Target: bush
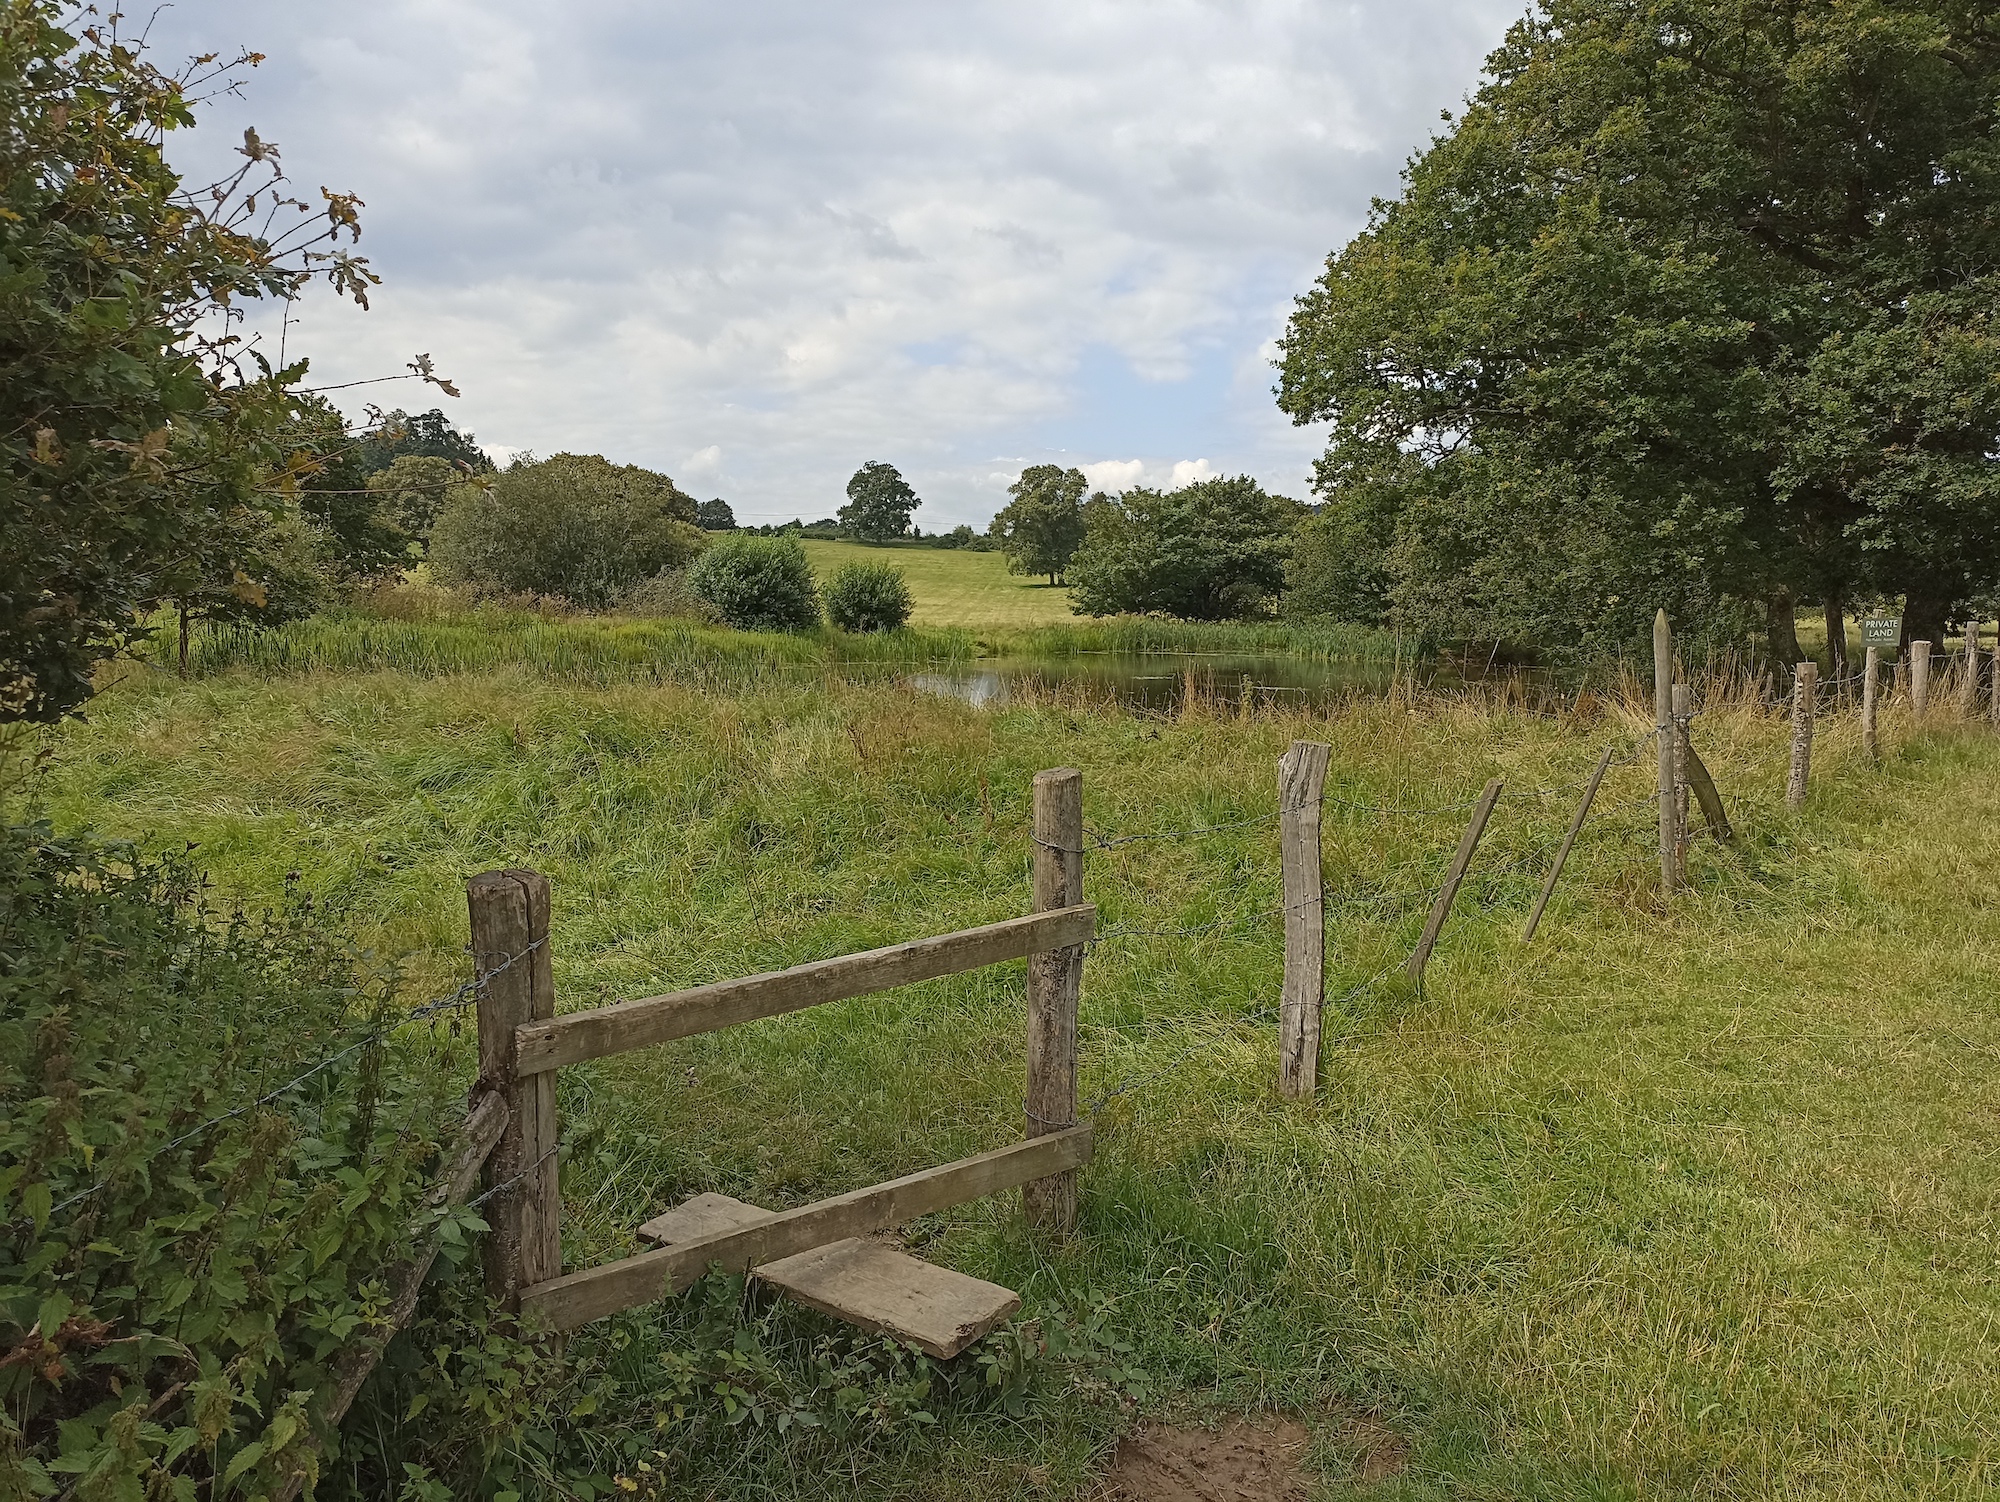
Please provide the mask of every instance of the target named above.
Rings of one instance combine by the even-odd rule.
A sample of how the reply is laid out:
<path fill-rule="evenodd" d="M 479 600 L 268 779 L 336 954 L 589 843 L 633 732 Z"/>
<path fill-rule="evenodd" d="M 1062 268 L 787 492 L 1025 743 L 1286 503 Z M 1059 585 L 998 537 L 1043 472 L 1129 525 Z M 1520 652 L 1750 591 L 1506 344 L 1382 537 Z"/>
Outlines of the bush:
<path fill-rule="evenodd" d="M 836 627 L 849 632 L 878 632 L 898 629 L 906 624 L 914 606 L 913 597 L 902 572 L 887 563 L 850 563 L 837 570 L 824 592 L 828 617 Z"/>
<path fill-rule="evenodd" d="M 693 502 L 662 475 L 633 466 L 614 466 L 602 457 L 559 454 L 547 460 L 516 463 L 484 489 L 469 487 L 452 495 L 435 523 L 428 555 L 439 581 L 506 593 L 562 596 L 590 609 L 603 609 L 635 582 L 689 562 L 704 546 Z"/>
<path fill-rule="evenodd" d="M 1253 478 L 1241 477 L 1201 481 L 1172 492 L 1136 488 L 1115 499 L 1095 499 L 1086 508 L 1089 530 L 1068 571 L 1075 611 L 1080 614 L 1157 613 L 1195 620 L 1249 619 L 1264 614 L 1283 583 L 1291 530 L 1302 510 L 1295 501 L 1266 494 Z"/>
<path fill-rule="evenodd" d="M 1328 619 L 1374 627 L 1388 622 L 1390 577 L 1385 563 L 1392 538 L 1383 536 L 1386 529 L 1373 523 L 1377 514 L 1353 503 L 1350 497 L 1338 497 L 1319 512 L 1307 517 L 1296 530 L 1292 555 L 1286 566 L 1282 614 L 1292 620 Z"/>
<path fill-rule="evenodd" d="M 721 623 L 721 615 L 713 605 L 693 593 L 687 581 L 687 569 L 667 569 L 634 585 L 619 598 L 618 607 L 624 613 L 641 617 L 690 619 L 712 624 Z"/>
<path fill-rule="evenodd" d="M 305 902 L 257 919 L 213 909 L 185 861 L 146 862 L 127 850 L 37 829 L 0 828 L 0 1222 L 0 1437 L 0 1496 L 235 1497 L 269 1492 L 313 1439 L 311 1396 L 331 1390 L 336 1360 L 381 1309 L 381 1286 L 409 1243 L 451 1110 L 386 1043 L 368 1044 L 389 1003 L 387 975 L 361 973 Z M 446 1261 L 464 1257 L 470 1212 L 457 1213 Z M 341 1466 L 365 1471 L 356 1449 Z M 328 1058 L 328 1067 L 278 1088 Z"/>
<path fill-rule="evenodd" d="M 814 629 L 820 622 L 820 601 L 812 572 L 801 545 L 794 539 L 732 535 L 715 543 L 687 569 L 686 586 L 694 596 L 714 607 L 725 624 L 740 630 L 801 631 Z"/>

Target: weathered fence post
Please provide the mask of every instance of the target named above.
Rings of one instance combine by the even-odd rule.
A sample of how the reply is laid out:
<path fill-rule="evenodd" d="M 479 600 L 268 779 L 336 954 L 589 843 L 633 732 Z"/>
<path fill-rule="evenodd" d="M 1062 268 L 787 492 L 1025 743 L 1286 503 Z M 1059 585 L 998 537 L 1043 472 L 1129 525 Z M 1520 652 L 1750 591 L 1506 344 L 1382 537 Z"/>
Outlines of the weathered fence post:
<path fill-rule="evenodd" d="M 1456 895 L 1476 847 L 1504 785 L 1503 779 L 1495 778 L 1490 781 L 1476 806 L 1418 944 L 1405 967 L 1406 976 L 1421 988 L 1429 957 L 1454 904 Z"/>
<path fill-rule="evenodd" d="M 516 1066 L 516 1027 L 554 1016 L 552 969 L 549 950 L 550 892 L 546 878 L 531 870 L 513 869 L 480 873 L 467 884 L 475 972 L 484 978 L 476 996 L 481 1086 L 500 1093 L 508 1108 L 508 1124 L 486 1166 L 488 1188 L 506 1187 L 495 1196 L 486 1217 L 491 1230 L 482 1251 L 489 1295 L 506 1309 L 518 1308 L 521 1289 L 560 1275 L 561 1192 L 556 1152 L 559 1136 L 552 1070 L 519 1077 Z"/>
<path fill-rule="evenodd" d="M 1921 719 L 1927 712 L 1929 694 L 1932 644 L 1927 641 L 1912 641 L 1909 646 L 1908 686 L 1913 714 Z"/>
<path fill-rule="evenodd" d="M 1078 1114 L 1077 1025 L 1084 947 L 1079 945 L 1030 956 L 1028 974 L 1026 1136 L 1032 1138 L 1075 1126 Z M 1064 767 L 1036 773 L 1033 786 L 1034 908 L 1040 912 L 1083 904 L 1083 820 L 1080 770 Z M 1032 1224 L 1066 1231 L 1074 1227 L 1077 1213 L 1078 1171 L 1068 1170 L 1024 1185 L 1023 1208 Z"/>
<path fill-rule="evenodd" d="M 2000 625 L 1996 627 L 1996 643 L 1992 656 L 1989 707 L 1989 720 L 1996 726 L 2000 726 Z"/>
<path fill-rule="evenodd" d="M 1816 705 L 1817 667 L 1815 662 L 1803 662 L 1797 665 L 1792 710 L 1792 736 L 1787 791 L 1788 805 L 1796 809 L 1803 804 L 1807 789 Z"/>
<path fill-rule="evenodd" d="M 1675 852 L 1677 846 L 1674 729 L 1672 715 L 1673 643 L 1666 612 L 1662 609 L 1657 612 L 1653 630 L 1658 782 L 1659 849 L 1662 895 L 1670 897 L 1678 888 Z"/>
<path fill-rule="evenodd" d="M 1864 753 L 1871 762 L 1879 761 L 1877 725 L 1879 646 L 1869 645 L 1866 650 L 1862 691 L 1861 728 Z M 2000 662 L 2000 648 L 1996 648 L 1996 660 Z"/>
<path fill-rule="evenodd" d="M 1589 781 L 1572 822 L 1553 862 L 1522 936 L 1523 944 L 1532 940 L 1571 850 L 1589 813 L 1602 780 L 1617 750 L 1614 744 L 1607 746 Z"/>
<path fill-rule="evenodd" d="M 1329 745 L 1296 740 L 1279 763 L 1280 834 L 1285 944 L 1285 962 L 1280 1017 L 1280 1093 L 1289 1098 L 1310 1098 L 1316 1086 L 1324 988 L 1324 929 L 1321 827 L 1322 794 L 1330 757 Z"/>
<path fill-rule="evenodd" d="M 1978 644 L 1978 622 L 1974 620 L 1967 623 L 1965 630 L 1963 675 L 1959 685 L 1960 716 L 1968 721 L 1976 717 L 1980 672 L 1980 652 Z"/>
<path fill-rule="evenodd" d="M 1675 803 L 1675 831 L 1674 860 L 1677 885 L 1686 886 L 1688 848 L 1691 841 L 1689 813 L 1690 795 L 1689 745 L 1690 691 L 1686 683 L 1675 684 L 1672 691 Z"/>

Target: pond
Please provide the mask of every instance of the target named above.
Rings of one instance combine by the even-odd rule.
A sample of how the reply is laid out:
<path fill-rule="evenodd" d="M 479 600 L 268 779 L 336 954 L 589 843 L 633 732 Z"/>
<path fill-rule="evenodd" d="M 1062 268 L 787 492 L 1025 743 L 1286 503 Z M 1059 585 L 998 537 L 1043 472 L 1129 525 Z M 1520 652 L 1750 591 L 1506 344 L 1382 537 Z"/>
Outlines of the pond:
<path fill-rule="evenodd" d="M 1395 666 L 1388 662 L 1317 661 L 1272 654 L 1110 653 L 1047 658 L 999 658 L 932 668 L 909 675 L 909 682 L 920 690 L 955 697 L 981 707 L 1004 705 L 1017 696 L 1068 690 L 1144 712 L 1175 713 L 1191 693 L 1202 700 L 1236 707 L 1248 693 L 1255 703 L 1316 706 L 1359 695 L 1386 693 L 1393 680 Z M 1420 682 L 1446 687 L 1466 681 L 1455 665 L 1425 664 L 1419 671 Z"/>

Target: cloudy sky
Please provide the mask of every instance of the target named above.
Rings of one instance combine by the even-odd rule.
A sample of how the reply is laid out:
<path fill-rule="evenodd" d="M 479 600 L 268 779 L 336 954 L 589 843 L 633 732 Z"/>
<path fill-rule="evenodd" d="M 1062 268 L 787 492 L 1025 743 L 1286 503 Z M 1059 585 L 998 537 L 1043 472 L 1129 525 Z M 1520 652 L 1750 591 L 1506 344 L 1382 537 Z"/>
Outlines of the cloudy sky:
<path fill-rule="evenodd" d="M 192 169 L 220 160 L 248 122 L 277 144 L 298 189 L 347 188 L 366 200 L 362 249 L 385 279 L 366 314 L 316 296 L 289 334 L 323 382 L 378 376 L 427 351 L 464 394 L 438 404 L 495 453 L 585 451 L 665 470 L 697 497 L 723 496 L 749 521 L 830 515 L 862 460 L 895 462 L 924 498 L 924 529 L 986 520 L 1025 463 L 1075 464 L 1105 488 L 1243 471 L 1301 497 L 1321 435 L 1289 426 L 1271 399 L 1273 345 L 1294 299 L 1465 93 L 1524 0 L 958 0 L 733 0 L 340 0 L 182 0 L 159 15 L 152 37 L 167 52 L 246 46 L 267 54 L 242 101 L 222 101 L 176 153 Z M 434 404 L 428 392 L 391 386 L 353 394 L 416 406 Z"/>

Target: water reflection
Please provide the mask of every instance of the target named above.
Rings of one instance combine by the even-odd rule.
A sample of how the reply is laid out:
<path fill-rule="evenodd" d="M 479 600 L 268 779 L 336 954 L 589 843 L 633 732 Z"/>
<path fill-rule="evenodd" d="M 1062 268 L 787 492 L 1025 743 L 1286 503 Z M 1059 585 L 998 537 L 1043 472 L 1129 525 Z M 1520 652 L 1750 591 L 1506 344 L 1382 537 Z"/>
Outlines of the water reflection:
<path fill-rule="evenodd" d="M 1324 704 L 1360 693 L 1385 693 L 1395 676 L 1393 664 L 1309 661 L 1279 655 L 1161 654 L 1103 654 L 1044 659 L 1002 659 L 940 667 L 911 675 L 908 682 L 920 690 L 955 697 L 980 708 L 1004 705 L 1018 695 L 1071 691 L 1145 712 L 1177 712 L 1190 694 L 1219 705 L 1239 706 L 1247 694 L 1254 703 Z M 1425 681 L 1442 682 L 1428 673 Z"/>

